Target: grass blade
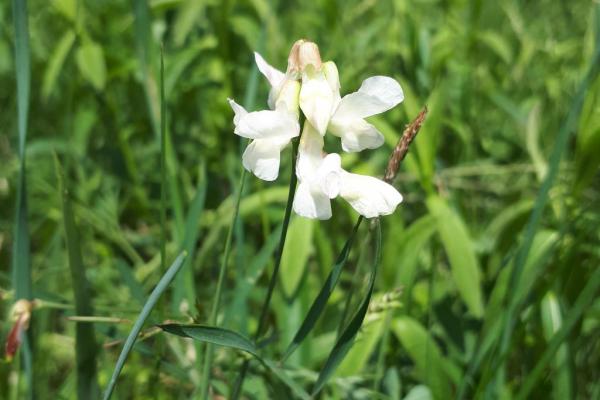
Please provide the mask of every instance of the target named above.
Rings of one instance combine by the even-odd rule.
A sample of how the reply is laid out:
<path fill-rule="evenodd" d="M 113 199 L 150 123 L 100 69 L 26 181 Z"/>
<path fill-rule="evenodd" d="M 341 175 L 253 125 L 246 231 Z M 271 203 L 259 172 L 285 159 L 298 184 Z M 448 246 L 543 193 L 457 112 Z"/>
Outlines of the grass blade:
<path fill-rule="evenodd" d="M 377 269 L 381 258 L 381 227 L 378 219 L 375 231 L 375 252 L 374 261 L 369 280 L 367 292 L 356 312 L 346 328 L 342 332 L 320 373 L 313 389 L 312 395 L 314 396 L 322 389 L 350 349 L 366 315 L 374 287 Z"/>
<path fill-rule="evenodd" d="M 484 311 L 481 289 L 480 267 L 477 259 L 472 241 L 470 238 L 466 227 L 462 220 L 455 214 L 441 198 L 432 195 L 427 201 L 428 207 L 437 220 L 437 227 L 441 240 L 450 263 L 452 276 L 460 294 L 472 315 L 480 319 L 483 315 Z"/>
<path fill-rule="evenodd" d="M 15 291 L 15 300 L 22 299 L 32 299 L 30 253 L 30 240 L 28 228 L 28 216 L 26 170 L 25 154 L 29 104 L 30 84 L 30 61 L 27 0 L 13 0 L 12 5 L 15 36 L 15 63 L 17 90 L 18 147 L 20 162 L 17 189 L 17 201 L 15 215 L 15 229 L 13 246 L 12 269 L 13 287 Z M 28 398 L 34 398 L 33 369 L 33 355 L 31 329 L 23 336 L 22 353 L 23 364 L 27 381 Z"/>
<path fill-rule="evenodd" d="M 104 394 L 104 400 L 110 399 L 118 377 L 124 365 L 128 355 L 132 349 L 136 339 L 143 326 L 144 323 L 160 297 L 180 269 L 187 254 L 183 251 L 176 259 L 162 277 L 146 302 L 126 340 L 118 359 L 113 373 Z"/>
<path fill-rule="evenodd" d="M 164 331 L 172 334 L 222 346 L 228 347 L 244 351 L 256 356 L 258 355 L 258 348 L 254 342 L 238 333 L 228 329 L 205 325 L 200 325 L 194 324 L 190 325 L 178 324 L 165 324 L 158 326 Z"/>
<path fill-rule="evenodd" d="M 550 159 L 547 174 L 539 190 L 534 207 L 526 227 L 524 239 L 515 256 L 515 263 L 510 278 L 509 288 L 513 289 L 518 286 L 530 252 L 536 232 L 540 224 L 543 211 L 549 199 L 549 192 L 558 175 L 560 161 L 565 150 L 569 139 L 576 124 L 581 111 L 585 94 L 589 84 L 597 74 L 600 63 L 600 44 L 597 43 L 594 55 L 588 71 L 578 89 L 566 119 L 559 130 Z M 508 308 L 504 320 L 503 332 L 500 341 L 500 349 L 497 355 L 501 359 L 503 354 L 507 351 L 514 324 L 515 314 L 518 309 L 514 299 L 511 295 L 507 300 Z"/>
<path fill-rule="evenodd" d="M 166 171 L 166 112 L 165 100 L 164 79 L 164 50 L 161 45 L 160 60 L 160 169 L 161 179 L 160 202 L 160 226 L 161 224 L 160 234 L 161 271 L 166 270 L 166 243 L 167 239 L 166 234 L 166 186 L 167 182 Z"/>
<path fill-rule="evenodd" d="M 214 298 L 209 321 L 210 325 L 216 325 L 222 296 L 222 291 L 224 284 L 224 280 L 230 252 L 233 232 L 239 213 L 240 203 L 247 175 L 247 171 L 244 169 L 240 178 L 240 182 L 235 204 L 233 217 L 229 226 L 226 239 L 224 252 L 219 272 L 216 293 Z M 201 385 L 202 398 L 207 400 L 208 396 L 210 375 L 210 369 L 212 364 L 213 352 L 212 346 L 208 343 L 206 347 Z"/>
<path fill-rule="evenodd" d="M 205 325 L 189 324 L 165 324 L 158 326 L 166 332 L 182 337 L 190 338 L 199 341 L 227 347 L 246 352 L 253 356 L 287 386 L 288 386 L 297 397 L 307 400 L 311 397 L 298 385 L 277 365 L 272 360 L 264 359 L 259 355 L 259 349 L 255 342 L 244 336 L 234 331 L 228 329 Z"/>
<path fill-rule="evenodd" d="M 55 155 L 55 162 L 59 185 L 59 190 L 62 195 L 63 220 L 65 232 L 65 238 L 75 302 L 75 313 L 80 316 L 93 316 L 93 311 L 89 289 L 89 284 L 85 275 L 85 269 L 83 261 L 78 229 L 75 222 L 70 193 L 68 185 L 58 158 Z M 77 399 L 93 399 L 98 397 L 98 387 L 96 375 L 96 362 L 97 348 L 93 324 L 77 323 L 75 341 L 76 349 Z"/>
<path fill-rule="evenodd" d="M 275 260 L 273 272 L 270 278 L 266 296 L 262 306 L 257 329 L 254 336 L 254 340 L 258 340 L 262 334 L 266 326 L 269 308 L 275 286 L 277 281 L 288 230 L 296 187 L 297 182 L 296 169 L 296 160 L 298 148 L 298 142 L 292 142 L 292 152 L 290 182 L 288 190 L 288 197 L 284 216 L 282 226 L 281 234 Z M 249 360 L 246 360 L 242 366 L 234 387 L 231 398 L 235 400 L 238 399 L 243 387 L 243 383 L 249 366 Z"/>
<path fill-rule="evenodd" d="M 554 356 L 584 312 L 594 300 L 597 292 L 600 287 L 600 269 L 596 269 L 581 292 L 573 307 L 566 313 L 567 317 L 564 321 L 560 329 L 556 332 L 546 348 L 543 354 L 538 360 L 534 368 L 528 375 L 516 397 L 517 400 L 525 399 L 529 398 L 529 395 L 542 376 L 545 371 L 547 366 L 552 360 Z"/>
<path fill-rule="evenodd" d="M 336 286 L 340 276 L 341 271 L 347 260 L 358 229 L 363 219 L 361 215 L 355 224 L 351 234 L 347 240 L 333 267 L 319 293 L 312 304 L 306 316 L 296 334 L 286 350 L 282 358 L 282 362 L 289 358 L 310 332 L 313 328 L 325 308 L 328 300 Z"/>

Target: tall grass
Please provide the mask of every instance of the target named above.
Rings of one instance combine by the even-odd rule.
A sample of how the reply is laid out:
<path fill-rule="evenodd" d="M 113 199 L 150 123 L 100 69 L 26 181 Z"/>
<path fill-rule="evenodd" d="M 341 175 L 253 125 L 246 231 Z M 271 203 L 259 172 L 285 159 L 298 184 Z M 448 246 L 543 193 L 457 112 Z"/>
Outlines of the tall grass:
<path fill-rule="evenodd" d="M 0 203 L 16 205 L 0 209 L 0 338 L 4 339 L 14 324 L 9 308 L 18 299 L 34 300 L 33 317 L 19 355 L 12 363 L 0 363 L 0 386 L 18 398 L 36 395 L 58 398 L 84 397 L 93 392 L 93 362 L 85 360 L 96 349 L 97 381 L 104 388 L 118 384 L 119 398 L 185 398 L 206 396 L 270 398 L 340 398 L 596 398 L 600 392 L 597 322 L 598 264 L 600 113 L 598 44 L 600 40 L 600 6 L 594 2 L 519 1 L 475 2 L 361 1 L 235 2 L 163 1 L 103 2 L 15 0 L 0 5 L 0 86 L 0 127 Z M 334 219 L 310 223 L 291 221 L 284 251 L 286 208 L 294 157 L 282 156 L 280 181 L 266 184 L 241 171 L 240 155 L 245 145 L 234 133 L 227 97 L 242 99 L 249 112 L 265 108 L 269 86 L 253 64 L 252 51 L 258 50 L 274 67 L 284 70 L 289 46 L 301 36 L 318 42 L 323 58 L 337 62 L 343 95 L 355 91 L 369 75 L 390 75 L 401 82 L 406 101 L 389 113 L 368 119 L 386 138 L 381 149 L 343 156 L 344 169 L 379 176 L 405 125 L 425 103 L 431 111 L 393 183 L 406 198 L 395 214 L 381 218 L 381 259 L 374 275 L 375 232 L 356 224 L 357 214 L 339 201 L 332 202 Z M 54 153 L 64 162 L 67 192 L 57 196 Z M 340 152 L 336 141 L 327 141 L 327 152 Z M 120 356 L 112 351 L 128 336 Z M 245 380 L 236 386 L 236 378 L 244 370 Z"/>

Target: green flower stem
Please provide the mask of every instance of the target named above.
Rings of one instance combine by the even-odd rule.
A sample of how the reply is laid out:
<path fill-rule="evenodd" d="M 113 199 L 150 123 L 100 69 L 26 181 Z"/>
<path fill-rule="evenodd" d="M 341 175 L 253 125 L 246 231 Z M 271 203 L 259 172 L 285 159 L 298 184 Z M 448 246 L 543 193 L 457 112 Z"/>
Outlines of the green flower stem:
<path fill-rule="evenodd" d="M 298 146 L 298 141 L 292 141 L 292 164 L 291 173 L 288 196 L 283 222 L 283 226 L 275 261 L 273 273 L 270 279 L 267 294 L 263 303 L 259 318 L 259 323 L 253 340 L 257 341 L 261 336 L 266 326 L 268 312 L 274 289 L 278 277 L 282 255 L 286 239 L 296 187 L 297 180 L 295 168 Z M 235 400 L 239 398 L 246 374 L 249 367 L 250 359 L 246 359 L 241 368 L 232 393 L 231 399 Z"/>

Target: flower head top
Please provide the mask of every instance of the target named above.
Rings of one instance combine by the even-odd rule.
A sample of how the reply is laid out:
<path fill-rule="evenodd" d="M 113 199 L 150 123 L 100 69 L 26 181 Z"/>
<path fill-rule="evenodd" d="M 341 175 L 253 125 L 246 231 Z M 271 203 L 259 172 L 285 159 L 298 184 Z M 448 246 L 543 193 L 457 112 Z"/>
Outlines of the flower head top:
<path fill-rule="evenodd" d="M 293 139 L 300 134 L 299 108 L 306 118 L 300 139 L 296 170 L 299 183 L 294 200 L 293 208 L 297 214 L 310 218 L 327 219 L 331 217 L 331 200 L 340 195 L 359 213 L 368 218 L 392 213 L 402 200 L 400 193 L 390 185 L 376 178 L 350 173 L 342 169 L 340 155 L 323 153 L 324 142 L 323 138 L 327 131 L 341 138 L 342 149 L 347 152 L 355 152 L 380 147 L 383 143 L 383 134 L 363 119 L 388 110 L 403 101 L 404 95 L 398 82 L 389 77 L 377 76 L 366 79 L 357 92 L 341 97 L 338 71 L 334 61 L 322 62 L 317 44 L 300 39 L 292 46 L 285 74 L 271 66 L 256 52 L 255 59 L 258 68 L 271 85 L 268 101 L 270 110 L 248 112 L 232 100 L 228 100 L 234 112 L 235 134 L 252 140 L 243 154 L 243 165 L 260 179 L 272 181 L 278 177 L 281 150 Z"/>

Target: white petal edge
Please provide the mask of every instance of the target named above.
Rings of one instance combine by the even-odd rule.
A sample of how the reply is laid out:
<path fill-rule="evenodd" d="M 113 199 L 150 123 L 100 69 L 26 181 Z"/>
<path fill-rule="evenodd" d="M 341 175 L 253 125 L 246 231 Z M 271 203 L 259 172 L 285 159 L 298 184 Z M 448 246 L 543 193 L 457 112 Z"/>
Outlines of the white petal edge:
<path fill-rule="evenodd" d="M 393 213 L 398 205 L 402 202 L 402 195 L 392 186 L 376 178 L 363 175 L 349 173 L 344 171 L 341 182 L 340 194 L 357 212 L 365 217 L 370 218 Z"/>
<path fill-rule="evenodd" d="M 241 118 L 248 114 L 247 110 L 232 99 L 229 98 L 227 99 L 231 107 L 234 112 L 234 117 L 233 121 L 235 126 L 237 126 Z"/>
<path fill-rule="evenodd" d="M 299 215 L 307 218 L 325 220 L 331 218 L 332 214 L 330 200 L 328 197 L 323 194 L 312 192 L 309 184 L 304 182 L 300 182 L 296 190 L 293 205 L 294 212 Z"/>
<path fill-rule="evenodd" d="M 340 192 L 342 171 L 341 166 L 341 159 L 339 155 L 335 153 L 331 153 L 324 157 L 316 173 L 315 179 L 315 183 L 318 187 L 314 189 L 318 190 L 324 194 L 329 198 L 332 199 L 338 196 Z"/>
<path fill-rule="evenodd" d="M 307 119 L 320 134 L 324 135 L 331 116 L 334 103 L 334 94 L 323 72 L 314 70 L 310 65 L 303 74 L 302 80 L 302 84 L 300 92 L 300 106 Z"/>
<path fill-rule="evenodd" d="M 366 149 L 374 149 L 380 147 L 385 141 L 384 136 L 371 124 L 362 119 L 337 119 L 330 122 L 329 130 L 333 134 L 341 138 L 342 148 L 345 152 L 359 152 Z"/>
<path fill-rule="evenodd" d="M 392 78 L 384 76 L 375 76 L 365 79 L 358 91 L 347 95 L 342 98 L 332 118 L 334 119 L 355 118 L 363 118 L 382 113 L 394 107 L 404 100 L 404 95 L 400 84 Z"/>
<path fill-rule="evenodd" d="M 242 158 L 242 162 L 245 168 L 260 179 L 267 181 L 273 181 L 277 178 L 280 164 L 280 155 L 281 149 L 290 141 L 280 138 L 273 138 L 269 139 L 255 139 L 248 145 L 243 154 Z"/>
<path fill-rule="evenodd" d="M 299 136 L 300 127 L 297 116 L 284 110 L 263 110 L 249 113 L 239 118 L 235 128 L 234 133 L 240 136 L 252 139 L 280 137 L 285 137 L 289 138 Z"/>
<path fill-rule="evenodd" d="M 259 70 L 265 77 L 273 88 L 278 88 L 283 82 L 285 78 L 285 74 L 277 69 L 268 64 L 264 59 L 258 52 L 254 52 L 255 60 L 257 66 Z"/>

